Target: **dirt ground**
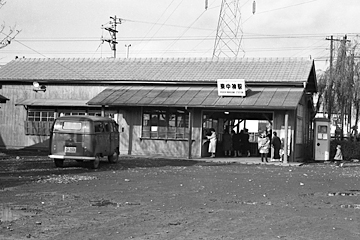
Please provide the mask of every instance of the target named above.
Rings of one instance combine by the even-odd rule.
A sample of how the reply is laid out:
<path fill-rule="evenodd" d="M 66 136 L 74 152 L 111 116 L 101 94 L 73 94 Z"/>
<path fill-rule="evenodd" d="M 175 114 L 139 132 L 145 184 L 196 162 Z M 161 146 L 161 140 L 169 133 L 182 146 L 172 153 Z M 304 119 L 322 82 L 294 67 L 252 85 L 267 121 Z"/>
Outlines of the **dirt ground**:
<path fill-rule="evenodd" d="M 99 170 L 92 170 L 75 162 L 66 162 L 65 168 L 58 170 L 45 154 L 15 153 L 0 154 L 0 239 L 6 240 L 21 239 L 52 239 L 56 240 L 109 239 L 151 239 L 156 240 L 179 239 L 257 239 L 360 239 L 360 165 L 348 165 L 342 168 L 323 163 L 304 164 L 298 167 L 266 165 L 254 165 L 201 162 L 185 160 L 124 158 L 115 164 L 102 162 Z"/>

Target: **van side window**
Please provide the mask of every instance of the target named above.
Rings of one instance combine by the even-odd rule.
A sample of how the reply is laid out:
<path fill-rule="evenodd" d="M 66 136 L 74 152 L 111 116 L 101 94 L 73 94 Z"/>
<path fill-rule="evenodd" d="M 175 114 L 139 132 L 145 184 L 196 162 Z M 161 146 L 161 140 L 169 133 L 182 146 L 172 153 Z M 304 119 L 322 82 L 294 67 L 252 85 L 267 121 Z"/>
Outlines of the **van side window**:
<path fill-rule="evenodd" d="M 106 122 L 104 123 L 105 127 L 105 132 L 112 132 L 113 130 L 111 124 L 111 122 Z"/>
<path fill-rule="evenodd" d="M 104 127 L 102 122 L 94 122 L 95 133 L 96 132 L 104 132 Z"/>

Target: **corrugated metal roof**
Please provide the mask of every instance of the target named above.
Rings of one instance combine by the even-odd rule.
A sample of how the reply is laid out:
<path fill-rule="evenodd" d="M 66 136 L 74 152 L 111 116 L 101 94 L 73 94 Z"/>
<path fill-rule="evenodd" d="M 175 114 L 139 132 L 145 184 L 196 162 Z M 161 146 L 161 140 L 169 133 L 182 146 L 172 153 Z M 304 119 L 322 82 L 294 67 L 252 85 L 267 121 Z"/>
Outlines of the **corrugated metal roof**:
<path fill-rule="evenodd" d="M 146 106 L 169 107 L 194 107 L 211 108 L 256 109 L 292 109 L 296 108 L 303 94 L 304 88 L 288 87 L 252 87 L 247 92 L 246 97 L 219 97 L 217 87 L 206 86 L 202 87 L 160 87 L 154 86 L 150 87 L 131 86 L 127 87 L 119 87 L 107 88 L 87 103 L 91 105 L 126 106 Z"/>
<path fill-rule="evenodd" d="M 108 58 L 86 59 L 35 59 L 19 58 L 8 63 L 0 69 L 0 81 L 36 81 L 65 83 L 77 81 L 82 81 L 98 83 L 100 81 L 104 82 L 125 81 L 174 82 L 194 82 L 215 81 L 218 79 L 245 79 L 247 83 L 254 82 L 290 82 L 301 83 L 308 82 L 310 77 L 312 82 L 316 81 L 313 61 L 305 59 L 292 59 L 288 58 L 280 59 L 248 59 L 244 58 L 234 59 L 228 58 L 224 59 L 196 58 L 162 59 L 155 58 L 145 59 L 120 59 Z"/>
<path fill-rule="evenodd" d="M 65 106 L 84 107 L 90 107 L 87 105 L 87 101 L 89 100 L 82 100 L 64 99 L 22 99 L 24 100 L 19 100 L 15 105 L 35 106 Z M 95 107 L 97 106 L 92 106 Z"/>

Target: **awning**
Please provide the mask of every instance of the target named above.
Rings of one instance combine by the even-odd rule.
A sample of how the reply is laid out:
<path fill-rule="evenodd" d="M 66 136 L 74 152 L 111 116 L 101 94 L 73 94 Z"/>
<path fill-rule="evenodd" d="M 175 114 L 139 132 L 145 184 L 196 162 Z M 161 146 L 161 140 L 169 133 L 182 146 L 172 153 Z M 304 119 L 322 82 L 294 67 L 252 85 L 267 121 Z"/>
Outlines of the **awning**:
<path fill-rule="evenodd" d="M 2 95 L 0 95 L 0 103 L 6 103 L 6 101 L 10 100 Z"/>
<path fill-rule="evenodd" d="M 89 100 L 82 100 L 62 99 L 24 99 L 26 100 L 21 100 L 16 103 L 15 105 L 35 106 L 51 106 L 53 107 L 57 106 L 66 107 L 72 106 L 73 107 L 100 107 L 98 106 L 91 106 L 87 105 L 87 101 Z"/>
<path fill-rule="evenodd" d="M 187 87 L 183 86 L 179 87 L 173 86 L 120 86 L 106 89 L 88 102 L 89 105 L 126 106 L 146 106 L 169 107 L 223 108 L 244 109 L 295 109 L 297 106 L 303 94 L 304 89 L 297 87 L 251 87 L 247 92 L 246 97 L 219 97 L 217 87 L 208 86 L 200 87 Z"/>

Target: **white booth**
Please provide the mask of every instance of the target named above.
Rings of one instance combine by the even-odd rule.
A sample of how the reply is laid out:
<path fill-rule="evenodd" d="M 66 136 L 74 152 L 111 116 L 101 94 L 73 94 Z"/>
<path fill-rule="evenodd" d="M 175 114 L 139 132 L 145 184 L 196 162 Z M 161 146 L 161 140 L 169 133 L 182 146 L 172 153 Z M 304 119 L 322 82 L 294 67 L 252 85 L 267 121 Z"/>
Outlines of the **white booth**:
<path fill-rule="evenodd" d="M 314 134 L 315 132 L 314 141 L 314 160 L 319 161 L 326 161 L 330 160 L 330 142 L 331 138 L 330 131 L 330 120 L 326 118 L 316 118 L 314 121 L 315 126 L 314 127 Z"/>

